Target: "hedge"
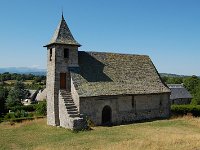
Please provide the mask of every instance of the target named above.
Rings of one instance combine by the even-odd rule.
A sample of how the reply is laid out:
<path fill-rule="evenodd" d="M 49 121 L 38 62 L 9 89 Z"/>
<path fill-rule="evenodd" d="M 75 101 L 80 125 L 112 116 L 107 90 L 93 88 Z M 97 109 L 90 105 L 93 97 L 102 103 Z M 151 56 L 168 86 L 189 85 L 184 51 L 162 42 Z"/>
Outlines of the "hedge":
<path fill-rule="evenodd" d="M 23 110 L 27 112 L 32 112 L 36 110 L 36 105 L 38 104 L 30 104 L 32 105 L 22 106 L 16 106 L 11 108 L 12 113 L 13 112 L 16 112 L 18 110 Z"/>
<path fill-rule="evenodd" d="M 191 114 L 196 117 L 200 116 L 200 105 L 172 105 L 171 107 L 171 111 L 172 115 L 179 115 L 183 116 L 184 115 Z"/>

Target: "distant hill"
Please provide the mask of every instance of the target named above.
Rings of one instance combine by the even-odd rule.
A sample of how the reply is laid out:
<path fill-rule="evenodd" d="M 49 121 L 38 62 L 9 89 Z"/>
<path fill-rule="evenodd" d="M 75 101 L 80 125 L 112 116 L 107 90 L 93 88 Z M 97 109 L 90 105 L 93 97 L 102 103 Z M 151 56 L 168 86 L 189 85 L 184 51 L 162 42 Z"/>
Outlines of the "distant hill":
<path fill-rule="evenodd" d="M 8 72 L 11 73 L 26 74 L 42 75 L 45 75 L 46 77 L 46 69 L 33 68 L 29 67 L 31 68 L 27 67 L 7 67 L 3 68 L 0 68 L 0 73 Z M 163 76 L 170 77 L 190 77 L 187 75 L 181 75 L 166 73 L 160 73 L 161 77 L 165 77 Z"/>
<path fill-rule="evenodd" d="M 188 75 L 180 75 L 167 73 L 160 73 L 160 76 L 163 77 L 192 77 Z M 198 77 L 200 77 L 199 75 Z"/>
<path fill-rule="evenodd" d="M 26 74 L 42 75 L 46 75 L 46 69 L 31 68 L 27 67 L 7 67 L 5 68 L 0 68 L 0 73 L 8 72 L 11 73 Z"/>

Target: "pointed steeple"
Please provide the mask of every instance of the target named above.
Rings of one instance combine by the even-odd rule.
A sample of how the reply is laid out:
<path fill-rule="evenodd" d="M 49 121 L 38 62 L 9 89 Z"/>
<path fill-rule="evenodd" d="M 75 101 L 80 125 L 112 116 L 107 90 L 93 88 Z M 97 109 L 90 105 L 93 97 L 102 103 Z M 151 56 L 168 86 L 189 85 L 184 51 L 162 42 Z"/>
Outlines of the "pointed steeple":
<path fill-rule="evenodd" d="M 50 43 L 47 45 L 45 46 L 48 46 L 54 44 L 62 44 L 71 45 L 75 45 L 79 47 L 81 46 L 74 38 L 64 18 L 63 13 L 62 11 L 62 18 L 57 28 L 54 33 L 53 37 L 51 39 Z"/>
<path fill-rule="evenodd" d="M 62 12 L 62 20 L 64 20 L 63 11 Z"/>

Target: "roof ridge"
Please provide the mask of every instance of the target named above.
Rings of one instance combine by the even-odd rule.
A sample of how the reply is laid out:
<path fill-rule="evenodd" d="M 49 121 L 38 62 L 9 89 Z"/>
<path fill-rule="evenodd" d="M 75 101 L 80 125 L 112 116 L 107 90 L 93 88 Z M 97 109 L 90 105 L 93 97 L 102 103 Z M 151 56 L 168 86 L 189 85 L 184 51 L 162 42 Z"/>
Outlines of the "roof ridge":
<path fill-rule="evenodd" d="M 100 53 L 105 54 L 111 54 L 120 55 L 133 56 L 143 56 L 150 57 L 148 55 L 136 54 L 129 54 L 125 53 L 111 52 L 104 52 L 90 51 L 78 51 L 81 52 L 91 53 L 95 53 L 102 54 Z"/>

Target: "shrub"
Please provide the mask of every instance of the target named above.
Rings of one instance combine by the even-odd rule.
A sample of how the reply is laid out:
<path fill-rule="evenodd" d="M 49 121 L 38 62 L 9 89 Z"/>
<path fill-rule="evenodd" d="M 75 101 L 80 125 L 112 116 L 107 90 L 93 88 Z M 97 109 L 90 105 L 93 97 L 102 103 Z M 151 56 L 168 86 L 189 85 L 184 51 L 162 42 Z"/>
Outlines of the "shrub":
<path fill-rule="evenodd" d="M 30 114 L 29 112 L 27 117 L 34 117 L 34 113 L 31 112 Z"/>
<path fill-rule="evenodd" d="M 16 106 L 11 108 L 11 111 L 16 112 L 17 110 L 21 110 L 19 111 L 23 110 L 27 112 L 32 112 L 36 110 L 36 104 L 30 104 L 32 105 L 22 106 Z"/>
<path fill-rule="evenodd" d="M 196 117 L 199 116 L 200 116 L 200 105 L 172 105 L 171 107 L 171 111 L 173 115 L 182 115 L 180 116 L 184 115 L 191 114 Z"/>
<path fill-rule="evenodd" d="M 8 120 L 15 119 L 15 115 L 14 112 L 10 112 L 12 113 L 7 113 L 4 117 L 5 120 Z"/>
<path fill-rule="evenodd" d="M 40 115 L 45 116 L 47 112 L 47 105 L 45 101 L 41 102 L 36 105 L 36 114 Z"/>
<path fill-rule="evenodd" d="M 15 112 L 11 112 L 6 114 L 4 118 L 6 119 L 4 120 L 12 120 L 18 118 L 22 118 L 29 117 L 28 113 L 23 110 L 18 110 Z M 30 116 L 33 117 L 33 116 L 34 115 Z"/>
<path fill-rule="evenodd" d="M 18 110 L 14 113 L 15 117 L 16 118 L 20 118 L 21 116 L 21 112 L 22 111 Z"/>

